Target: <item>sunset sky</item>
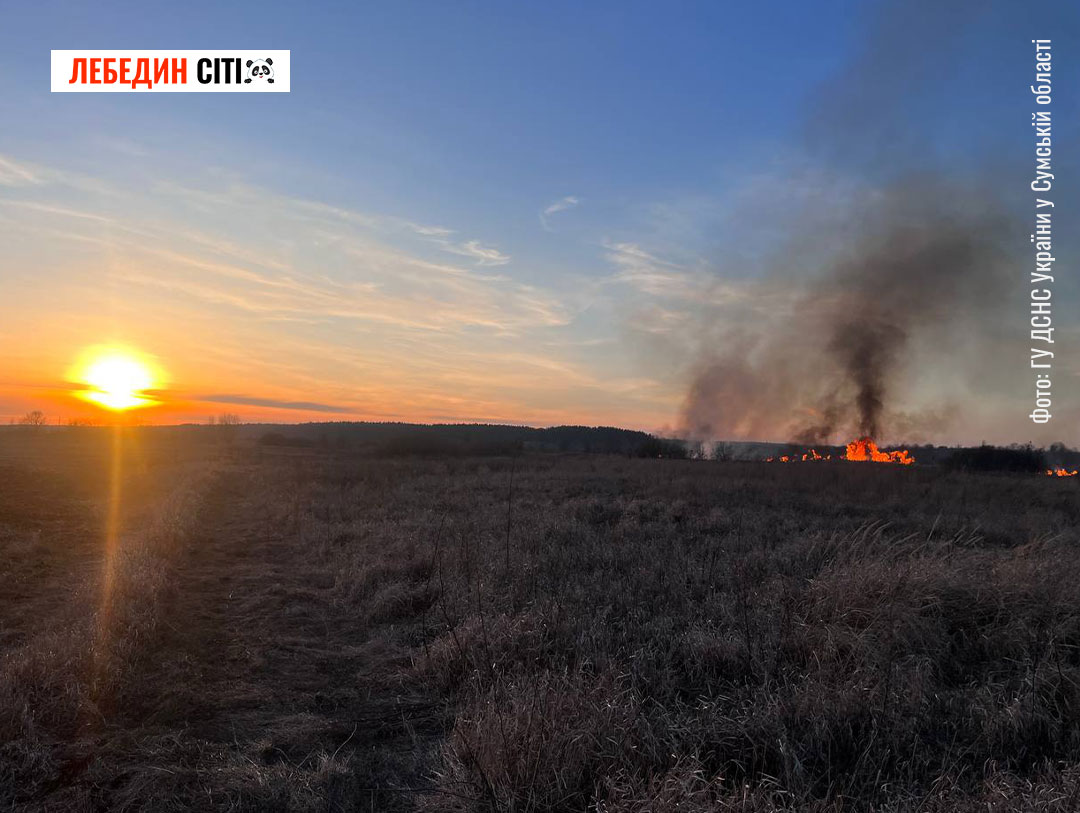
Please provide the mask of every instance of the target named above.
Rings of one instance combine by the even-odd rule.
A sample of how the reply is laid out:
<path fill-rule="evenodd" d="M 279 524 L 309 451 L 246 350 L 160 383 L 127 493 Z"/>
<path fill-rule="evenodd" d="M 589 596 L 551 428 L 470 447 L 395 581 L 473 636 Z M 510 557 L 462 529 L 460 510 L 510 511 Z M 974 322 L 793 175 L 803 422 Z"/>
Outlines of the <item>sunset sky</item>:
<path fill-rule="evenodd" d="M 649 430 L 676 428 L 691 369 L 714 324 L 754 318 L 788 221 L 850 189 L 873 187 L 881 171 L 809 155 L 805 134 L 812 109 L 864 54 L 877 15 L 864 3 L 333 3 L 107 3 L 3 3 L 0 49 L 0 410 L 4 422 L 33 408 L 61 418 L 101 415 L 99 407 L 74 397 L 69 372 L 89 346 L 124 346 L 146 356 L 160 370 L 159 405 L 142 412 L 153 423 L 199 420 L 227 410 L 248 421 L 381 420 L 612 424 Z M 913 31 L 909 51 L 926 49 L 927 75 L 914 78 L 895 108 L 919 137 L 919 152 L 952 169 L 992 165 L 997 194 L 1025 214 L 1032 162 L 1029 39 L 1051 30 L 1062 52 L 1055 122 L 1061 171 L 1077 166 L 1077 95 L 1080 46 L 1072 3 L 1003 11 L 1008 4 L 924 42 Z M 1022 283 L 1007 371 L 980 383 L 939 361 L 929 374 L 910 373 L 912 408 L 969 400 L 962 417 L 937 424 L 927 440 L 1079 441 L 1076 262 L 1060 262 L 1057 381 L 1063 418 L 1041 435 L 1029 422 Z M 49 94 L 49 49 L 261 49 L 292 51 L 291 94 Z M 1075 175 L 1058 192 L 1059 257 L 1067 256 L 1078 204 Z"/>

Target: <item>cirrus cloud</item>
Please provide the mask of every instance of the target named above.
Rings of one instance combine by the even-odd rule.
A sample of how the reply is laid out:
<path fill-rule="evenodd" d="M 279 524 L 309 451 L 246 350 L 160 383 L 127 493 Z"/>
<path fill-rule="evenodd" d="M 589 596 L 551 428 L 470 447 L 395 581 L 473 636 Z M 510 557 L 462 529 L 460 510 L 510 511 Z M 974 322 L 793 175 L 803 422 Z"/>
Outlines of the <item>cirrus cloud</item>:
<path fill-rule="evenodd" d="M 573 208 L 577 206 L 581 203 L 581 199 L 575 196 L 565 196 L 544 208 L 539 215 L 541 223 L 546 230 L 552 231 L 549 221 L 550 216 Z"/>

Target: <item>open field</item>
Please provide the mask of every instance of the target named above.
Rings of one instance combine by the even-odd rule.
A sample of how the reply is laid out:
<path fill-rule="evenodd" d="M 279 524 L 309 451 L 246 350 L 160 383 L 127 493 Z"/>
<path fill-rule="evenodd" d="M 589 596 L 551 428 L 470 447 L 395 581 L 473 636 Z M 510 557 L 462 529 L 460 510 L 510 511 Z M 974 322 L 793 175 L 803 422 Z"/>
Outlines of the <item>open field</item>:
<path fill-rule="evenodd" d="M 0 437 L 0 563 L 0 808 L 26 810 L 346 810 L 507 811 L 842 810 L 923 811 L 1077 810 L 1080 806 L 1080 492 L 1075 480 L 856 463 L 778 464 L 642 459 L 605 455 L 363 456 L 346 450 L 230 445 L 190 436 L 98 431 Z"/>

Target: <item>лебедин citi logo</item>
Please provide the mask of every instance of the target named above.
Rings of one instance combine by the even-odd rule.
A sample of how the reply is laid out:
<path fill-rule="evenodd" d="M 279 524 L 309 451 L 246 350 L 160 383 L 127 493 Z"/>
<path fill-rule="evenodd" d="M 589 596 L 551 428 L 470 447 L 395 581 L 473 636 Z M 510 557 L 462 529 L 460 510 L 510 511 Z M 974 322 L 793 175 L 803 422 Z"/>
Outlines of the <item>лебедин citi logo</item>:
<path fill-rule="evenodd" d="M 60 92 L 290 92 L 290 50 L 201 51 L 133 50 L 51 50 L 51 91 Z"/>

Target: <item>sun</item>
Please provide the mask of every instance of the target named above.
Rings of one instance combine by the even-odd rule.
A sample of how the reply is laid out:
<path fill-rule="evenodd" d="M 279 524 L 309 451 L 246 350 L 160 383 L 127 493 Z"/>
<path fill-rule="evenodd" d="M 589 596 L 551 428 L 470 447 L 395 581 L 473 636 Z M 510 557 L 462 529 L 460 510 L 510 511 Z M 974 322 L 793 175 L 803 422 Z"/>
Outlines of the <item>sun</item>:
<path fill-rule="evenodd" d="M 156 405 L 159 401 L 148 392 L 160 386 L 160 375 L 153 364 L 139 353 L 127 348 L 98 346 L 85 350 L 71 377 L 75 383 L 82 385 L 82 389 L 77 392 L 78 397 L 110 410 L 119 411 Z"/>

